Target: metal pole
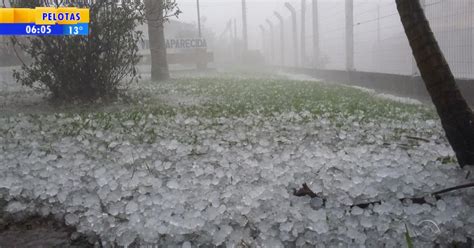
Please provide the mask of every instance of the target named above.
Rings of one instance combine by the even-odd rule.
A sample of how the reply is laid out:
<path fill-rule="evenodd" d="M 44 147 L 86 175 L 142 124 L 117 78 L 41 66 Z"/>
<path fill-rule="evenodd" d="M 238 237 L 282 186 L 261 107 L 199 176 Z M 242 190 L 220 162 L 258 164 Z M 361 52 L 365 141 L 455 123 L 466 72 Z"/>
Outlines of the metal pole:
<path fill-rule="evenodd" d="M 375 53 L 380 52 L 381 50 L 381 23 L 380 16 L 381 18 L 380 5 L 380 1 L 382 0 L 379 0 L 377 4 L 377 47 L 377 51 L 375 51 Z M 377 72 L 381 72 L 382 64 L 383 63 L 376 63 L 375 66 L 375 70 L 376 68 Z M 374 51 L 372 51 L 372 56 L 374 52 Z M 378 55 L 377 57 L 379 57 Z"/>
<path fill-rule="evenodd" d="M 346 70 L 351 72 L 354 68 L 354 35 L 353 37 L 354 32 L 353 11 L 353 0 L 346 0 L 345 9 L 346 7 Z"/>
<path fill-rule="evenodd" d="M 258 26 L 260 27 L 262 36 L 262 44 L 261 42 L 262 47 L 261 48 L 263 56 L 266 57 L 265 55 L 266 55 L 265 39 L 265 29 L 263 25 Z"/>
<path fill-rule="evenodd" d="M 227 23 L 227 28 L 229 31 L 229 42 L 230 46 L 231 58 L 235 59 L 235 39 L 234 35 L 232 31 L 233 27 L 233 22 L 231 18 Z"/>
<path fill-rule="evenodd" d="M 306 63 L 306 0 L 301 0 L 301 34 L 300 32 L 301 38 L 300 37 L 301 46 L 301 65 L 304 67 Z"/>
<path fill-rule="evenodd" d="M 233 22 L 231 18 L 227 23 L 227 28 L 225 28 L 229 30 L 229 37 L 232 42 L 235 39 L 234 36 L 232 29 L 233 31 Z"/>
<path fill-rule="evenodd" d="M 247 15 L 246 0 L 242 0 L 242 16 L 243 34 L 243 47 L 244 51 L 247 51 L 248 49 L 248 41 L 247 24 Z"/>
<path fill-rule="evenodd" d="M 312 18 L 313 22 L 313 49 L 314 49 L 313 53 L 314 67 L 319 68 L 320 66 L 320 57 L 319 30 L 319 21 L 318 4 L 318 0 L 312 0 L 313 6 L 312 4 L 313 10 L 312 8 L 313 14 Z"/>
<path fill-rule="evenodd" d="M 285 49 L 284 42 L 285 44 L 284 33 L 284 20 L 282 16 L 279 13 L 275 11 L 274 14 L 279 20 L 280 22 L 280 37 L 281 55 L 281 65 L 284 66 L 285 64 Z"/>
<path fill-rule="evenodd" d="M 274 45 L 274 27 L 272 22 L 268 19 L 266 19 L 267 24 L 269 25 L 270 35 L 270 56 L 272 61 L 274 61 L 275 54 Z"/>
<path fill-rule="evenodd" d="M 201 24 L 200 9 L 200 4 L 199 0 L 197 0 L 197 10 L 198 26 L 198 33 L 199 37 L 202 37 Z"/>
<path fill-rule="evenodd" d="M 239 46 L 237 30 L 237 22 L 236 18 L 233 19 L 233 23 L 234 41 L 234 52 L 236 59 L 237 60 L 239 56 L 240 52 L 239 51 Z"/>
<path fill-rule="evenodd" d="M 238 39 L 237 32 L 237 20 L 234 18 L 233 22 L 234 20 L 234 36 L 236 40 Z"/>
<path fill-rule="evenodd" d="M 294 65 L 296 68 L 298 65 L 299 58 L 298 51 L 297 32 L 296 12 L 296 11 L 292 5 L 288 2 L 287 3 L 286 1 L 285 6 L 291 13 L 292 17 L 292 22 L 293 28 L 292 26 L 293 34 L 293 44 L 294 48 L 293 50 L 295 62 Z"/>

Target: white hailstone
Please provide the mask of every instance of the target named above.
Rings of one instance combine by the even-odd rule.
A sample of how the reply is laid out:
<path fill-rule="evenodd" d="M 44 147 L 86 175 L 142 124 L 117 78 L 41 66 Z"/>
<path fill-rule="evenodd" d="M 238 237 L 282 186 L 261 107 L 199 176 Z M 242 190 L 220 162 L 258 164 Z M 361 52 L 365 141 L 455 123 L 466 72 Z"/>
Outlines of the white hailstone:
<path fill-rule="evenodd" d="M 362 227 L 367 228 L 372 228 L 370 227 L 374 226 L 374 220 L 366 216 L 360 216 L 360 223 Z"/>
<path fill-rule="evenodd" d="M 259 145 L 263 147 L 266 147 L 270 145 L 270 142 L 266 139 L 262 139 L 259 141 Z"/>
<path fill-rule="evenodd" d="M 224 225 L 219 227 L 220 229 L 214 236 L 214 241 L 216 245 L 218 245 L 224 242 L 227 237 L 232 233 L 233 229 L 232 227 L 227 225 Z"/>
<path fill-rule="evenodd" d="M 110 149 L 112 149 L 118 146 L 119 144 L 120 143 L 114 141 L 112 142 L 108 145 L 109 150 Z"/>
<path fill-rule="evenodd" d="M 12 126 L 16 139 L 0 138 L 0 174 L 0 190 L 5 199 L 17 197 L 34 202 L 48 203 L 49 210 L 42 208 L 39 213 L 63 214 L 66 222 L 77 227 L 80 232 L 98 234 L 102 240 L 127 245 L 137 238 L 151 243 L 156 242 L 161 234 L 170 237 L 162 240 L 164 247 L 188 247 L 211 243 L 232 246 L 245 243 L 257 247 L 278 247 L 292 241 L 298 246 L 344 247 L 349 246 L 397 247 L 404 245 L 402 220 L 409 220 L 409 224 L 415 225 L 421 216 L 425 216 L 442 226 L 443 232 L 457 234 L 453 237 L 441 236 L 447 242 L 464 239 L 473 235 L 474 215 L 469 195 L 455 194 L 450 198 L 432 202 L 436 207 L 403 205 L 395 198 L 412 196 L 417 192 L 432 192 L 464 180 L 465 173 L 452 166 L 442 166 L 432 158 L 443 156 L 454 156 L 452 150 L 442 138 L 444 134 L 438 121 L 427 122 L 419 115 L 407 114 L 408 121 L 386 119 L 374 121 L 361 111 L 344 117 L 326 113 L 305 124 L 296 123 L 304 113 L 284 113 L 270 117 L 252 115 L 236 118 L 189 117 L 185 115 L 172 120 L 158 116 L 144 125 L 157 125 L 155 131 L 167 139 L 155 144 L 138 144 L 123 132 L 123 128 L 118 125 L 105 135 L 102 130 L 85 132 L 77 137 L 54 140 L 49 130 L 58 130 L 57 125 L 69 125 L 65 118 L 39 119 L 47 128 L 43 128 L 43 134 L 34 131 L 36 126 L 29 116 L 11 117 L 13 124 L 0 117 L 0 127 Z M 415 133 L 434 141 L 411 148 L 400 148 L 398 141 L 389 140 L 395 129 Z M 328 200 L 328 207 L 323 209 L 320 198 L 294 197 L 288 190 L 293 183 L 318 182 L 310 187 L 316 192 L 323 192 Z M 369 210 L 355 208 L 348 212 L 341 206 L 362 200 L 384 200 Z M 16 212 L 28 211 L 30 207 L 12 200 L 6 208 Z M 41 150 L 50 142 L 63 159 L 59 160 Z M 199 146 L 191 147 L 187 143 L 191 133 L 198 136 Z M 129 164 L 137 160 L 144 161 L 149 167 L 130 168 Z M 99 140 L 109 142 L 108 151 L 98 148 Z M 205 155 L 188 157 L 193 147 Z M 301 143 L 304 133 L 315 135 Z M 184 238 L 197 233 L 192 243 Z M 382 139 L 388 139 L 390 146 L 381 145 Z M 14 123 L 27 123 L 19 130 Z M 100 198 L 108 213 L 102 213 Z M 333 109 L 327 106 L 320 106 L 323 111 Z M 85 147 L 88 141 L 94 147 Z M 121 217 L 130 221 L 122 223 Z M 229 146 L 230 141 L 239 143 Z"/>
<path fill-rule="evenodd" d="M 102 131 L 97 131 L 95 134 L 96 137 L 100 139 L 100 138 L 104 137 L 104 135 Z"/>
<path fill-rule="evenodd" d="M 51 211 L 50 207 L 46 206 L 42 206 L 44 207 L 41 207 L 39 212 L 41 216 L 45 216 L 44 217 L 48 216 L 51 212 Z"/>
<path fill-rule="evenodd" d="M 309 210 L 308 212 L 307 210 L 307 215 L 308 219 L 314 222 L 317 222 L 322 220 L 326 221 L 326 214 L 325 210 Z"/>
<path fill-rule="evenodd" d="M 351 210 L 351 213 L 354 215 L 359 215 L 363 214 L 364 210 L 359 207 L 355 206 L 357 207 L 353 207 Z"/>
<path fill-rule="evenodd" d="M 113 191 L 117 189 L 118 187 L 118 183 L 114 180 L 113 180 L 109 182 L 108 185 L 111 191 Z"/>
<path fill-rule="evenodd" d="M 438 200 L 436 203 L 437 208 L 441 211 L 445 211 L 446 210 L 446 206 L 447 206 L 446 202 L 442 200 Z"/>
<path fill-rule="evenodd" d="M 312 209 L 317 210 L 323 207 L 324 204 L 323 199 L 319 198 L 320 197 L 316 197 L 312 198 L 310 202 L 311 208 L 314 208 Z"/>
<path fill-rule="evenodd" d="M 54 186 L 56 185 L 50 184 L 49 184 L 46 189 L 46 194 L 49 196 L 56 196 L 58 194 L 59 190 L 59 189 Z"/>
<path fill-rule="evenodd" d="M 176 180 L 172 179 L 170 179 L 166 184 L 167 187 L 171 189 L 177 189 L 179 188 L 179 184 Z"/>
<path fill-rule="evenodd" d="M 188 241 L 187 241 L 182 244 L 182 248 L 192 248 L 192 246 L 190 242 Z"/>
<path fill-rule="evenodd" d="M 126 206 L 125 211 L 127 214 L 131 214 L 136 212 L 138 209 L 138 204 L 133 201 L 129 202 Z"/>
<path fill-rule="evenodd" d="M 126 121 L 122 123 L 124 126 L 129 128 L 135 125 L 134 121 L 130 120 L 128 121 Z"/>
<path fill-rule="evenodd" d="M 79 216 L 78 216 L 75 214 L 66 214 L 65 219 L 65 220 L 66 225 L 73 226 L 71 225 L 76 225 L 79 221 Z"/>
<path fill-rule="evenodd" d="M 293 226 L 293 223 L 291 222 L 288 222 L 280 224 L 280 228 L 279 229 L 283 232 L 290 232 Z"/>
<path fill-rule="evenodd" d="M 107 175 L 103 175 L 103 176 L 97 178 L 97 184 L 100 186 L 98 187 L 103 187 L 108 184 L 109 180 Z"/>
<path fill-rule="evenodd" d="M 53 154 L 49 154 L 45 159 L 46 162 L 51 161 L 53 161 L 57 159 L 57 155 Z"/>
<path fill-rule="evenodd" d="M 134 242 L 137 237 L 137 235 L 135 232 L 127 230 L 118 237 L 117 241 L 120 246 L 127 247 L 132 243 Z"/>
<path fill-rule="evenodd" d="M 16 201 L 11 201 L 13 202 L 9 202 L 6 208 L 7 213 L 8 212 L 15 213 L 20 212 L 24 210 L 28 207 L 26 204 Z"/>
<path fill-rule="evenodd" d="M 68 194 L 68 191 L 65 190 L 61 190 L 56 196 L 59 202 L 60 203 L 62 204 L 66 202 Z"/>

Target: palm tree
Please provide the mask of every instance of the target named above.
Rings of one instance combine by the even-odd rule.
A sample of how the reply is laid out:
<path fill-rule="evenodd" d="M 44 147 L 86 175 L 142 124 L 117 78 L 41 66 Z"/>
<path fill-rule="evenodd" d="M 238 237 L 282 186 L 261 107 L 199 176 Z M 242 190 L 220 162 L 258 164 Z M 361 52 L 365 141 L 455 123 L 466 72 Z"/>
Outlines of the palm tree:
<path fill-rule="evenodd" d="M 439 115 L 448 140 L 454 151 L 461 167 L 468 165 L 474 166 L 474 115 L 461 93 L 449 66 L 436 40 L 419 0 L 396 0 L 398 11 L 416 61 L 425 84 Z"/>

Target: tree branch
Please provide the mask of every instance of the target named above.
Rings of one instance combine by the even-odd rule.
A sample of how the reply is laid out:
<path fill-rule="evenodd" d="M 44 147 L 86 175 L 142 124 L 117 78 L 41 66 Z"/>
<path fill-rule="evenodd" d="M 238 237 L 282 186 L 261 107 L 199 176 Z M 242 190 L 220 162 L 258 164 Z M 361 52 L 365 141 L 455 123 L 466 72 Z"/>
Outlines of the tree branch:
<path fill-rule="evenodd" d="M 459 185 L 434 192 L 428 195 L 429 196 L 433 197 L 437 200 L 441 200 L 441 195 L 450 192 L 462 189 L 470 188 L 474 188 L 474 183 L 469 183 L 467 184 Z M 315 193 L 308 187 L 305 182 L 300 189 L 294 189 L 293 195 L 298 197 L 309 196 L 312 198 L 318 197 L 322 198 Z M 425 197 L 409 197 L 407 198 L 402 198 L 398 200 L 402 202 L 407 201 L 411 201 L 415 204 L 424 204 L 428 203 L 425 199 Z M 371 205 L 380 204 L 383 202 L 381 200 L 369 202 L 351 205 L 350 208 L 358 207 L 364 209 L 369 207 Z M 324 202 L 327 200 L 323 198 Z"/>

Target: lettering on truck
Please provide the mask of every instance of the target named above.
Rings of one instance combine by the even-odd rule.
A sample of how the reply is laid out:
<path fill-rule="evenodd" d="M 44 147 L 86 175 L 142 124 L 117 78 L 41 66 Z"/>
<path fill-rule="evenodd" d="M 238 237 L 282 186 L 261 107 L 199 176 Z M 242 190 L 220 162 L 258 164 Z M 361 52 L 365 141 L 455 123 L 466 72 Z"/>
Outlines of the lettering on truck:
<path fill-rule="evenodd" d="M 166 42 L 166 48 L 169 49 L 182 49 L 201 48 L 205 48 L 207 47 L 207 43 L 205 39 L 167 39 Z"/>

